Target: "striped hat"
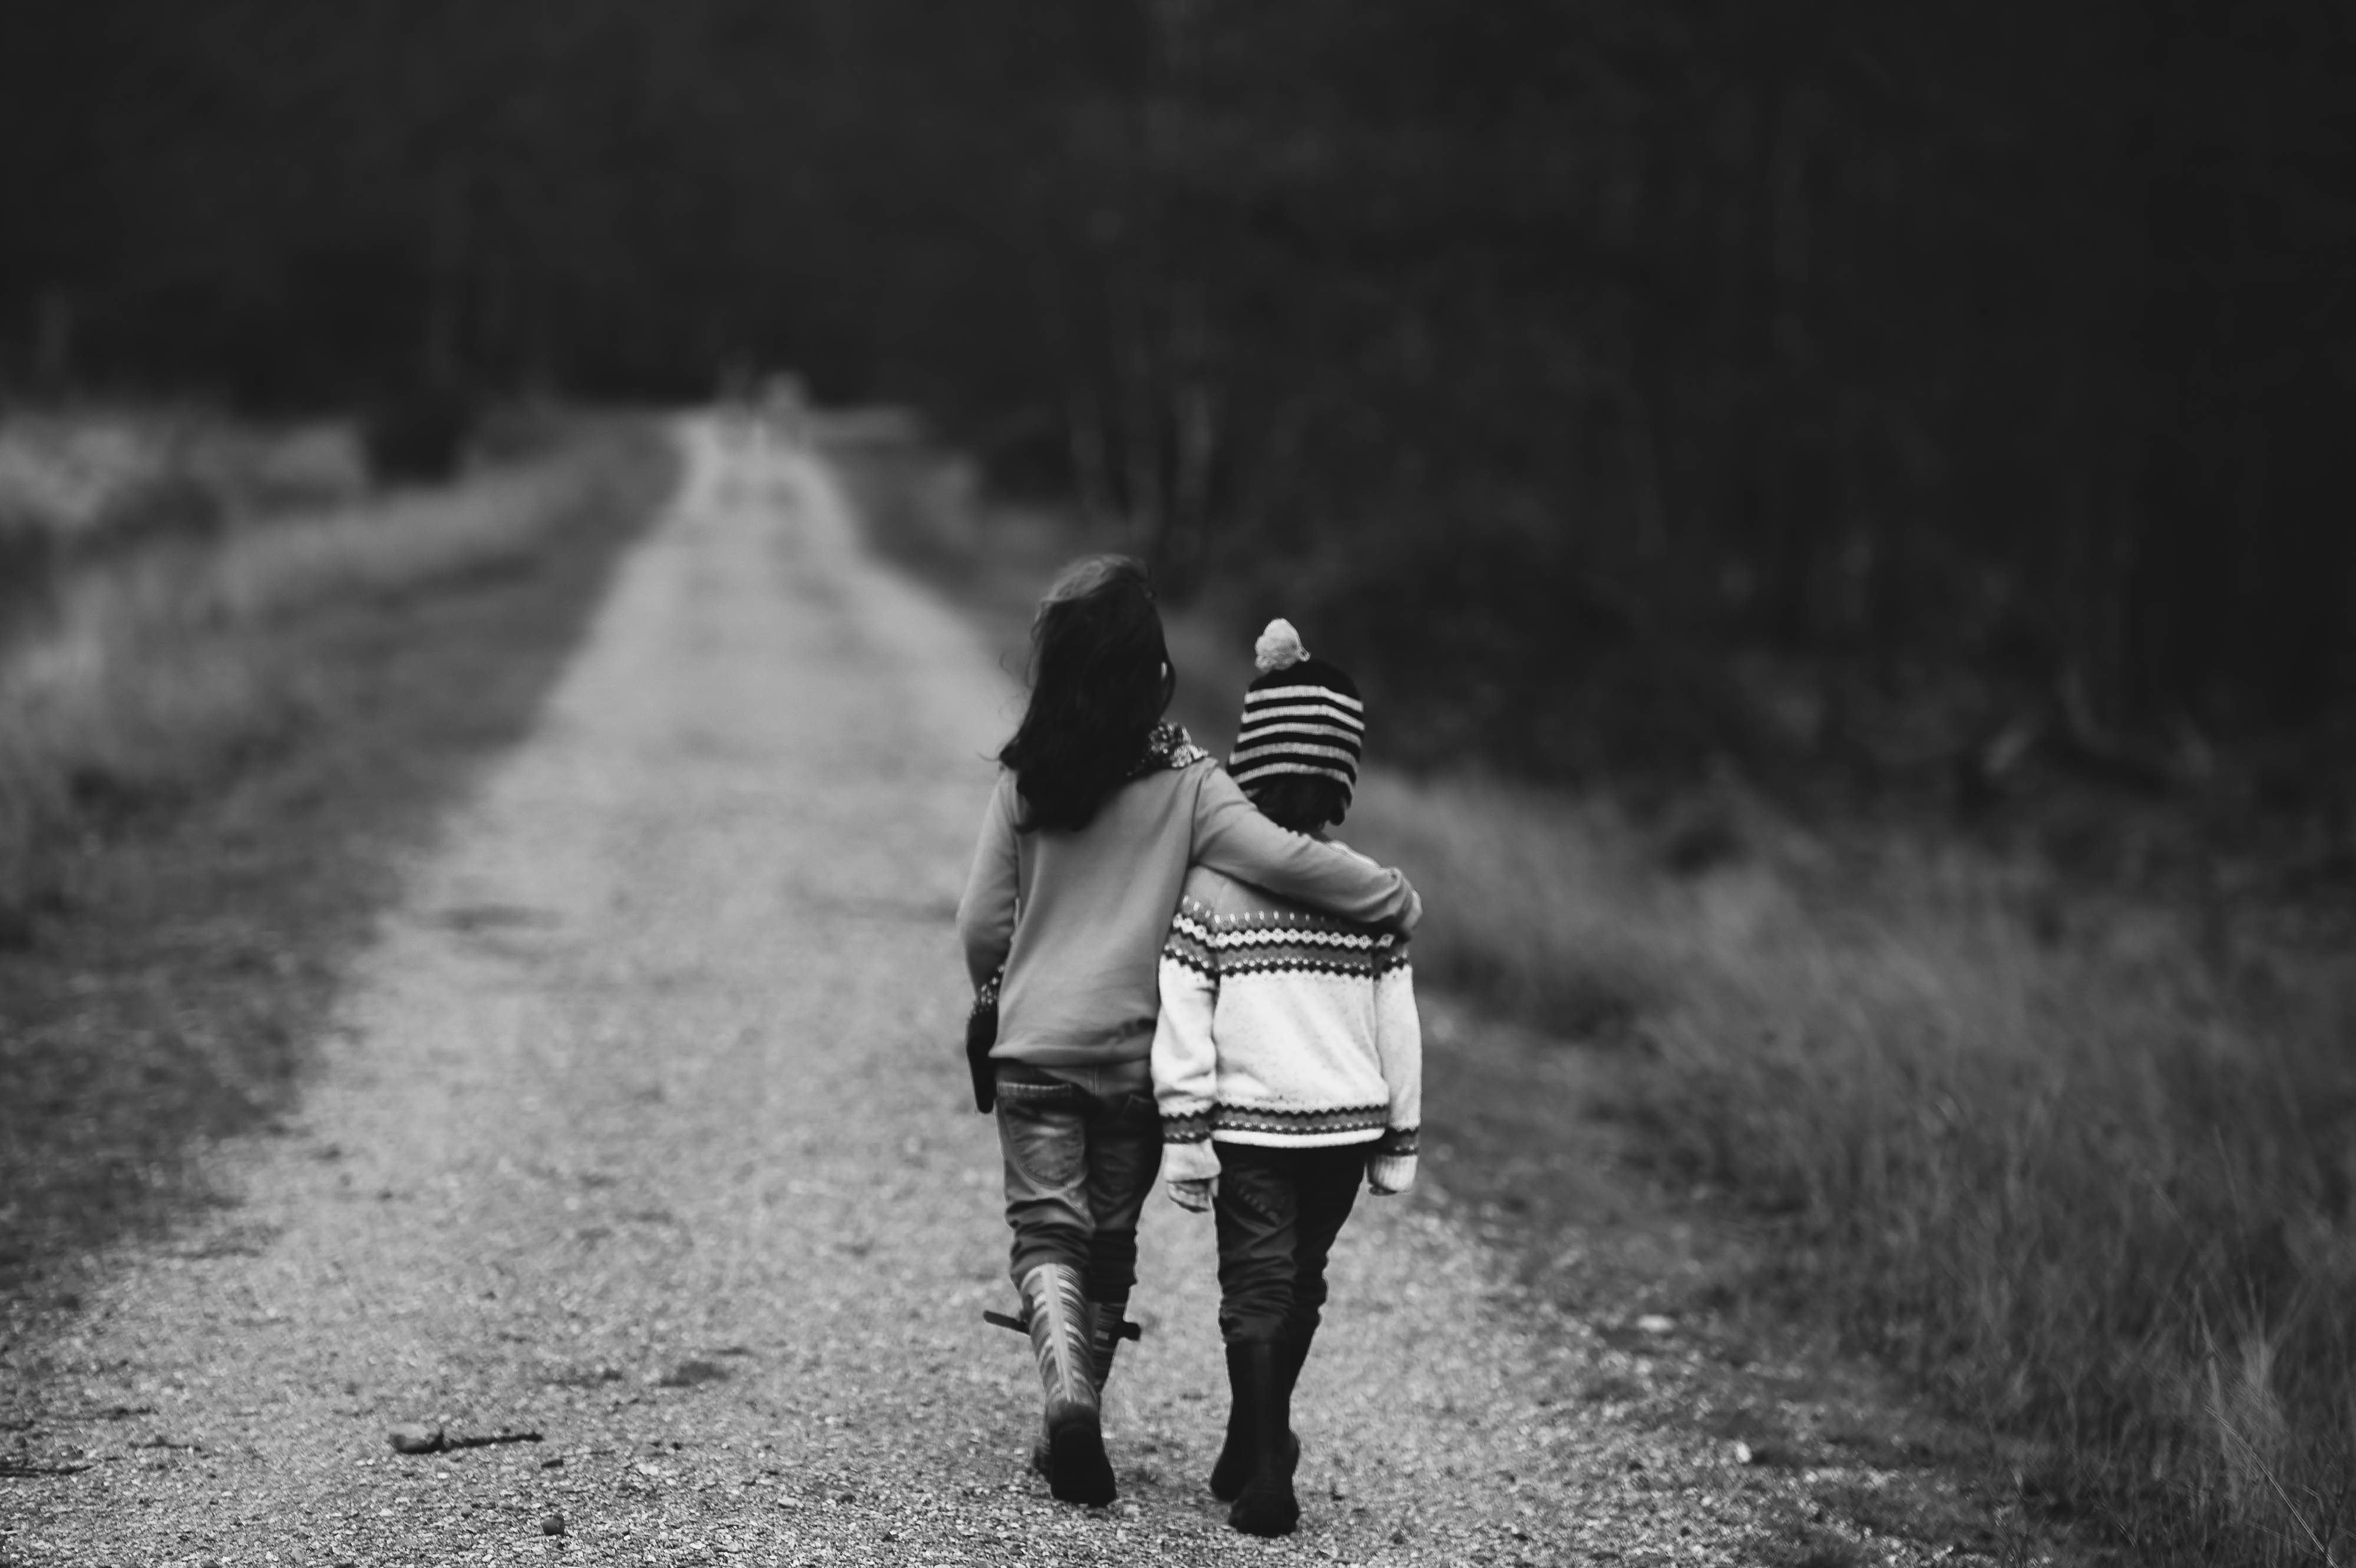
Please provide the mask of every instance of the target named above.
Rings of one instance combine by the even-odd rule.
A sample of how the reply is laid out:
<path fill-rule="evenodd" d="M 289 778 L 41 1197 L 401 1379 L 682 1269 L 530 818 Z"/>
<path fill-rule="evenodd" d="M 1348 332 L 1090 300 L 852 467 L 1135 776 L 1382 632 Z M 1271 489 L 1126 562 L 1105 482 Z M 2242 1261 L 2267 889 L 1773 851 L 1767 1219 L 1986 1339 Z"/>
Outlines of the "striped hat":
<path fill-rule="evenodd" d="M 1363 703 L 1352 677 L 1337 667 L 1310 656 L 1289 621 L 1272 620 L 1256 644 L 1256 664 L 1260 673 L 1248 686 L 1229 773 L 1240 786 L 1278 774 L 1303 774 L 1333 779 L 1344 786 L 1345 805 L 1354 793 L 1365 731 Z"/>

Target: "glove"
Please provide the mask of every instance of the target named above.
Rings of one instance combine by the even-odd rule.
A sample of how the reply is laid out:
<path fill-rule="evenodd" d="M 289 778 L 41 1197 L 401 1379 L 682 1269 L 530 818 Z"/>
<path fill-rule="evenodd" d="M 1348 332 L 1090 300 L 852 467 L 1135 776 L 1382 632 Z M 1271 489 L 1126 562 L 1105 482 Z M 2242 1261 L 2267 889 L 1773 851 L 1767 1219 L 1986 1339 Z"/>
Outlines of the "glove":
<path fill-rule="evenodd" d="M 1414 1186 L 1418 1157 L 1410 1155 L 1376 1156 L 1367 1162 L 1367 1179 L 1370 1191 L 1378 1196 L 1392 1196 L 1405 1193 Z"/>
<path fill-rule="evenodd" d="M 1163 1174 L 1173 1200 L 1190 1211 L 1200 1212 L 1210 1208 L 1220 1168 L 1216 1153 L 1209 1139 L 1171 1143 L 1164 1147 Z"/>

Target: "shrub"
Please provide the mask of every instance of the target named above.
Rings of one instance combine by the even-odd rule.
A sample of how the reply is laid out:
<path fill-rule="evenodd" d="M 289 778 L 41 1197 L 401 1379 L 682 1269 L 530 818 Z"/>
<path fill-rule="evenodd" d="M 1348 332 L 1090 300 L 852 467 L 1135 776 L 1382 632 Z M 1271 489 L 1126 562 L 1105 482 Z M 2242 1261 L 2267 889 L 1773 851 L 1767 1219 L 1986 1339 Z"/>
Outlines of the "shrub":
<path fill-rule="evenodd" d="M 55 536 L 47 528 L 14 522 L 0 513 L 0 655 L 23 626 L 48 603 L 58 543 Z"/>
<path fill-rule="evenodd" d="M 467 448 L 477 459 L 491 462 L 507 462 L 530 458 L 551 450 L 564 440 L 571 427 L 566 411 L 543 398 L 509 399 L 484 406 L 474 420 Z"/>
<path fill-rule="evenodd" d="M 177 536 L 209 538 L 220 532 L 228 519 L 228 506 L 221 492 L 182 466 L 176 466 L 147 476 L 126 486 L 110 500 L 97 525 L 97 538 L 111 546 Z"/>
<path fill-rule="evenodd" d="M 91 808 L 114 809 L 195 786 L 241 748 L 268 740 L 305 702 L 305 672 L 274 660 L 269 629 L 280 617 L 329 613 L 349 599 L 384 597 L 528 562 L 609 485 L 619 463 L 641 464 L 647 442 L 629 437 L 490 474 L 460 488 L 230 532 L 216 541 L 125 552 L 59 581 L 48 614 L 0 655 L 0 923 L 44 898 L 53 851 Z"/>
<path fill-rule="evenodd" d="M 452 389 L 417 389 L 382 400 L 368 411 L 362 421 L 362 439 L 370 475 L 380 484 L 446 482 L 456 475 L 466 458 L 477 411 L 467 396 Z"/>

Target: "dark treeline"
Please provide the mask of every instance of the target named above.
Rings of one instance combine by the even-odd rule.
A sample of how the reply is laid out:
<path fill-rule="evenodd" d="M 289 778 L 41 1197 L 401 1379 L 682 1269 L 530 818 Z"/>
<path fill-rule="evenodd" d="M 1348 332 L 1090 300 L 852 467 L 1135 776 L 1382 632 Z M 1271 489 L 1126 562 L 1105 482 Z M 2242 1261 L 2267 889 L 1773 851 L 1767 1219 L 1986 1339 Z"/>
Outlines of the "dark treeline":
<path fill-rule="evenodd" d="M 1241 582 L 1239 609 L 1286 608 L 1427 718 L 1423 736 L 1558 772 L 1615 754 L 1688 761 L 1728 747 L 1999 763 L 2040 731 L 2126 776 L 2165 780 L 2222 740 L 2313 732 L 2356 688 L 2356 9 L 2340 0 L 21 0 L 0 10 L 0 373 L 15 385 L 197 387 L 263 406 L 351 401 L 417 387 L 701 395 L 732 359 L 800 368 L 823 397 L 914 400 L 1016 483 L 1055 486 L 1124 526 L 1174 584 Z"/>

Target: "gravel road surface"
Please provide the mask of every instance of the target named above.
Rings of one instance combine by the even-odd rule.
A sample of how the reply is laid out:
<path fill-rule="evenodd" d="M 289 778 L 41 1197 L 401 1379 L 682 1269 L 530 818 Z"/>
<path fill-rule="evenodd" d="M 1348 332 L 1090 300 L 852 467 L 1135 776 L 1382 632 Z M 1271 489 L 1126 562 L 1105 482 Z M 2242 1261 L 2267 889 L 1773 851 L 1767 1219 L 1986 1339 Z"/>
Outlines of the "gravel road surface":
<path fill-rule="evenodd" d="M 1302 1532 L 1280 1544 L 1234 1536 L 1203 1487 L 1225 1410 L 1209 1225 L 1154 1199 L 1136 1309 L 1148 1332 L 1117 1370 L 1107 1422 L 1122 1500 L 1103 1511 L 1058 1506 L 1023 1467 L 1038 1394 L 1023 1342 L 980 1321 L 984 1307 L 1011 1307 L 992 1126 L 971 1113 L 956 1043 L 965 1002 L 950 917 L 1014 691 L 953 612 L 864 554 L 837 488 L 816 461 L 735 444 L 712 422 L 683 421 L 684 486 L 628 561 L 539 727 L 454 818 L 357 971 L 298 1121 L 217 1152 L 228 1203 L 161 1243 L 125 1249 L 72 1319 L 0 1369 L 29 1442 L 0 1485 L 0 1559 L 11 1563 L 1194 1563 L 1268 1557 L 1379 1563 L 1749 1562 L 1760 1497 L 1725 1442 L 1624 1425 L 1578 1390 L 1645 1365 L 1569 1323 L 1535 1333 L 1481 1249 L 1430 1196 L 1363 1203 L 1336 1253 L 1335 1304 L 1301 1393 Z M 388 1445 L 393 1428 L 540 1438 L 405 1456 Z"/>

